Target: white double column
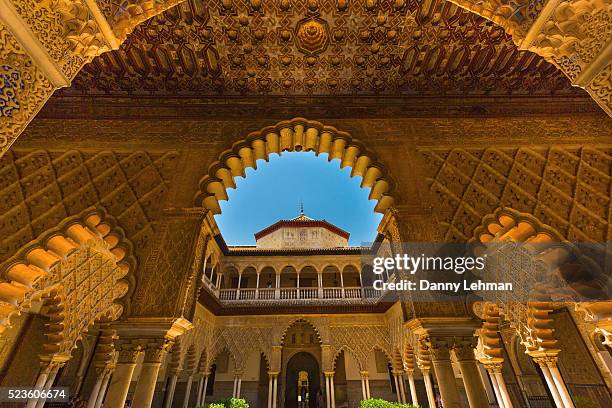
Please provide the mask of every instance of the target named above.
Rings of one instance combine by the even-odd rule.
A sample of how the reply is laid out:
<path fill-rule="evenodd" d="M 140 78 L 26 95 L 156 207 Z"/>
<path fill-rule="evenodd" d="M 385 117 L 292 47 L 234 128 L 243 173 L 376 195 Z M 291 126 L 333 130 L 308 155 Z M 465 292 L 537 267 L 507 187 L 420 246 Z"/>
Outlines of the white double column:
<path fill-rule="evenodd" d="M 334 372 L 325 372 L 326 390 L 326 396 L 327 408 L 335 408 L 335 395 L 334 376 Z"/>

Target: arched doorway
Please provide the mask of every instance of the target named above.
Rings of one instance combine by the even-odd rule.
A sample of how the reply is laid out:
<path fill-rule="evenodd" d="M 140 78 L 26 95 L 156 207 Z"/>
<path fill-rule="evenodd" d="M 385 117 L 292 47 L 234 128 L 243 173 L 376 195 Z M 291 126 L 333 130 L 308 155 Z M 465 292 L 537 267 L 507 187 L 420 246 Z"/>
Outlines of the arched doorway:
<path fill-rule="evenodd" d="M 311 408 L 316 407 L 315 395 L 320 388 L 320 372 L 319 365 L 316 358 L 311 354 L 307 352 L 298 352 L 290 358 L 287 364 L 285 390 L 285 408 L 298 408 L 302 406 L 298 401 L 299 396 L 302 400 L 304 394 L 301 390 L 305 387 L 307 403 L 304 406 Z"/>

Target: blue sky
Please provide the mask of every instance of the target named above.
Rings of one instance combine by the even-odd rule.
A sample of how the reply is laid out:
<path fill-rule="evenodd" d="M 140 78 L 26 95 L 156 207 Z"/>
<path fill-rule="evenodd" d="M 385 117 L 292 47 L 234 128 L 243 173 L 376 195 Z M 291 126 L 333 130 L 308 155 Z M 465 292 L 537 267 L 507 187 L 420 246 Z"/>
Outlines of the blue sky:
<path fill-rule="evenodd" d="M 339 169 L 339 160 L 327 161 L 327 153 L 316 157 L 313 152 L 286 152 L 281 156 L 271 154 L 269 162 L 257 161 L 257 170 L 248 169 L 246 178 L 236 177 L 237 188 L 228 190 L 229 201 L 221 201 L 222 214 L 216 216 L 216 220 L 226 242 L 230 245 L 251 245 L 255 243 L 253 234 L 281 219 L 289 219 L 299 215 L 300 202 L 303 201 L 306 216 L 316 219 L 324 219 L 351 233 L 349 245 L 357 246 L 364 242 L 371 242 L 376 237 L 376 229 L 382 216 L 373 211 L 376 202 L 368 199 L 369 189 L 360 189 L 361 177 L 350 177 L 351 168 Z"/>

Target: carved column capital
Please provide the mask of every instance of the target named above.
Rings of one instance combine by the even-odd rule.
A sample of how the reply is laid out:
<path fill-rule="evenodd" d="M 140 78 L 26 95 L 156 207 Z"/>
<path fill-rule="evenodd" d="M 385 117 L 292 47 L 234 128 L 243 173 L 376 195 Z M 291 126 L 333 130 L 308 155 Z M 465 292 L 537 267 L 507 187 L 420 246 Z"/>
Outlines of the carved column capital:
<path fill-rule="evenodd" d="M 453 352 L 454 351 L 455 355 L 459 361 L 471 360 L 475 360 L 475 356 L 474 351 L 476 347 L 477 343 L 477 338 L 462 338 L 454 340 L 452 347 Z"/>
<path fill-rule="evenodd" d="M 445 337 L 429 336 L 427 341 L 430 355 L 432 361 L 439 361 L 450 360 L 450 351 L 453 344 L 452 339 Z"/>
<path fill-rule="evenodd" d="M 558 358 L 557 356 L 545 355 L 547 356 L 544 356 L 532 357 L 534 361 L 535 362 L 539 365 L 545 367 L 556 367 Z"/>
<path fill-rule="evenodd" d="M 132 342 L 131 340 L 120 340 L 117 345 L 118 357 L 117 363 L 122 364 L 135 364 L 139 356 L 142 352 L 142 348 L 140 344 Z"/>
<path fill-rule="evenodd" d="M 174 341 L 163 338 L 161 339 L 150 339 L 143 345 L 144 357 L 143 363 L 161 363 L 165 354 L 170 350 L 174 342 Z"/>
<path fill-rule="evenodd" d="M 500 362 L 493 363 L 489 362 L 483 364 L 485 368 L 485 369 L 491 373 L 501 373 L 502 371 L 503 364 Z"/>

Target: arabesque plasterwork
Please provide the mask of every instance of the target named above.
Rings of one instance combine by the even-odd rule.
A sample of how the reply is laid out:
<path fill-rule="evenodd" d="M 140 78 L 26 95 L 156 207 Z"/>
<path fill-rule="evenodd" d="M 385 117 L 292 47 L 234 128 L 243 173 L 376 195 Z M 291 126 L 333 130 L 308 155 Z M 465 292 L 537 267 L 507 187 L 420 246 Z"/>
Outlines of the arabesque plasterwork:
<path fill-rule="evenodd" d="M 212 44 L 201 50 L 207 62 L 190 66 L 207 66 L 204 78 L 210 90 L 221 91 L 225 88 L 222 77 L 234 72 L 230 82 L 240 88 L 229 92 L 267 94 L 272 91 L 281 94 L 311 94 L 313 89 L 322 94 L 362 94 L 385 92 L 390 71 L 401 74 L 392 88 L 421 88 L 422 77 L 406 80 L 403 75 L 412 75 L 418 61 L 423 58 L 429 62 L 432 68 L 446 66 L 440 73 L 441 79 L 431 85 L 436 89 L 447 89 L 457 84 L 464 89 L 473 89 L 475 66 L 464 77 L 454 78 L 457 67 L 449 62 L 465 52 L 461 47 L 447 50 L 446 65 L 441 52 L 419 50 L 418 43 L 424 38 L 430 41 L 443 40 L 443 46 L 457 36 L 469 41 L 480 38 L 497 43 L 505 36 L 492 30 L 480 20 L 473 20 L 469 29 L 454 24 L 458 16 L 454 8 L 451 14 L 442 2 L 434 2 L 431 8 L 421 9 L 401 0 L 389 7 L 374 1 L 364 5 L 323 1 L 311 3 L 307 6 L 290 3 L 229 1 L 220 7 L 193 1 L 167 12 L 166 17 L 179 18 L 190 8 L 189 14 L 210 22 L 211 29 L 203 27 L 194 37 Z M 0 20 L 3 42 L 11 45 L 2 48 L 2 94 L 11 108 L 1 110 L 2 130 L 0 148 L 3 155 L 54 90 L 70 85 L 76 74 L 97 55 L 117 48 L 140 23 L 177 5 L 179 0 L 156 2 L 140 0 L 121 3 L 89 0 L 46 0 L 41 2 L 3 0 Z M 457 4 L 500 25 L 519 47 L 536 53 L 562 70 L 574 85 L 585 88 L 606 112 L 610 115 L 609 94 L 610 84 L 608 63 L 610 52 L 610 1 L 597 0 L 554 1 L 519 4 L 516 13 L 511 3 L 456 0 Z M 482 90 L 495 88 L 496 75 L 481 84 Z M 195 58 L 186 51 L 179 58 L 183 64 Z M 193 84 L 198 83 L 191 78 L 175 82 Z M 151 64 L 143 59 L 139 65 L 146 68 Z M 507 53 L 508 49 L 496 47 L 496 52 Z M 142 59 L 138 51 L 129 58 Z M 326 78 L 319 83 L 311 78 Z M 521 74 L 521 82 L 529 79 Z"/>

